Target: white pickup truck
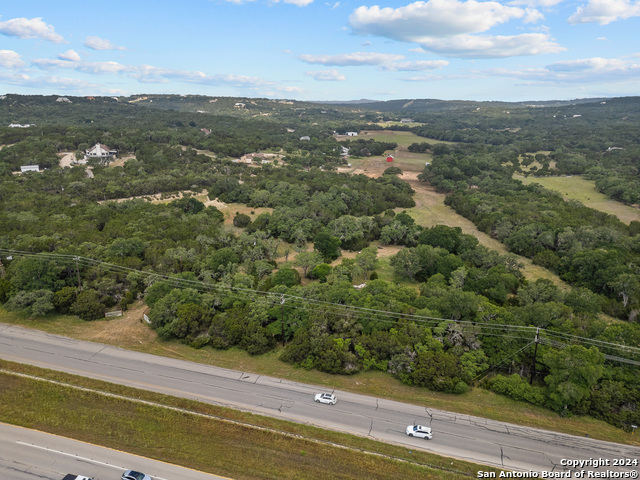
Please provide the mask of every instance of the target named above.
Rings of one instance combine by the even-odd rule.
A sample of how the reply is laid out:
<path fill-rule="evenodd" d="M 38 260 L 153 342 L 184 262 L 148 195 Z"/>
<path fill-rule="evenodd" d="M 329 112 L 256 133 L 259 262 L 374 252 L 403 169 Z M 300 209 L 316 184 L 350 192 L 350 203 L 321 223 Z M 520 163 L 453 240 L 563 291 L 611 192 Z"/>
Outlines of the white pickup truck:
<path fill-rule="evenodd" d="M 94 480 L 90 477 L 72 474 L 68 474 L 61 480 Z"/>

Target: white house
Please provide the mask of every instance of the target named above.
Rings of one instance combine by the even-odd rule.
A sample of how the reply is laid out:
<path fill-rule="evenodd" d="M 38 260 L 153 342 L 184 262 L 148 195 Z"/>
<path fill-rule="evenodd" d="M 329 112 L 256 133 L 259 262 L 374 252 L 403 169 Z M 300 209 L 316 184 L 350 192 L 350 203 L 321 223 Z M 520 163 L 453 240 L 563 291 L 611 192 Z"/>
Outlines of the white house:
<path fill-rule="evenodd" d="M 346 132 L 345 135 L 348 136 L 358 136 L 358 132 Z"/>
<path fill-rule="evenodd" d="M 112 159 L 117 155 L 117 151 L 111 149 L 105 145 L 97 143 L 91 148 L 86 150 L 85 153 L 84 160 L 94 159 L 98 159 L 102 161 L 107 161 Z"/>
<path fill-rule="evenodd" d="M 301 138 L 300 136 L 300 141 L 310 141 L 310 136 L 302 136 Z"/>
<path fill-rule="evenodd" d="M 21 173 L 23 173 L 31 171 L 39 172 L 39 165 L 25 165 L 20 167 L 21 169 Z"/>

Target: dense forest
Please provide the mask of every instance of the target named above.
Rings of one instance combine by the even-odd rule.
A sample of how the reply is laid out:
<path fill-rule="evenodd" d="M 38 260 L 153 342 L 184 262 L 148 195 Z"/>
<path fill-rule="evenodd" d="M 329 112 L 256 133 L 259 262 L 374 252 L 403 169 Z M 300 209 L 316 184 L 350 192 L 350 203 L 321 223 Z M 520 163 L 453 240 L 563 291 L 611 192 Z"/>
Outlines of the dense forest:
<path fill-rule="evenodd" d="M 88 321 L 104 318 L 106 311 L 145 301 L 151 326 L 164 341 L 182 341 L 196 348 L 240 348 L 256 356 L 282 345 L 281 361 L 334 374 L 354 374 L 366 370 L 382 370 L 409 384 L 458 395 L 478 386 L 565 414 L 588 414 L 626 429 L 640 421 L 640 222 L 626 223 L 534 184 L 526 186 L 514 176 L 582 175 L 613 199 L 634 206 L 640 202 L 639 98 L 551 102 L 535 105 L 429 101 L 413 102 L 410 113 L 402 108 L 407 102 L 330 105 L 262 99 L 162 96 L 68 98 L 7 95 L 0 98 L 0 301 L 2 308 L 38 318 L 56 314 L 75 315 Z M 419 180 L 447 194 L 445 203 L 509 249 L 506 255 L 490 249 L 457 227 L 420 225 L 405 211 L 415 206 L 414 191 L 402 178 L 402 170 L 392 166 L 376 178 L 339 172 L 346 148 L 352 157 L 380 156 L 397 144 L 356 137 L 345 140 L 336 133 L 365 130 L 408 130 L 426 139 L 407 149 L 432 155 Z M 118 167 L 97 158 L 60 168 L 60 154 L 71 151 L 77 161 L 94 143 L 106 144 L 128 160 Z M 526 278 L 518 254 L 556 274 L 570 286 L 563 290 L 549 280 Z M 247 207 L 225 224 L 223 212 L 209 200 Z M 242 163 L 237 158 L 258 152 L 278 155 L 275 161 Z M 383 262 L 377 254 L 383 246 L 398 246 L 395 254 Z M 148 201 L 152 195 L 165 196 L 184 192 L 161 203 Z M 24 165 L 39 165 L 41 171 L 18 174 Z M 399 123 L 410 114 L 412 124 Z"/>

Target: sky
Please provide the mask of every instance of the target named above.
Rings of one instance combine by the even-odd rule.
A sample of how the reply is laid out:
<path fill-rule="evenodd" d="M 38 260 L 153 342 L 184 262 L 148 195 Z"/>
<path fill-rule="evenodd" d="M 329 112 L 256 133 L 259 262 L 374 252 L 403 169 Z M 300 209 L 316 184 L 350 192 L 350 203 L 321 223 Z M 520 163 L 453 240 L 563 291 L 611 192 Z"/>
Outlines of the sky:
<path fill-rule="evenodd" d="M 0 92 L 30 95 L 123 96 L 146 94 L 182 94 L 329 101 L 429 98 L 449 100 L 506 101 L 562 100 L 580 98 L 632 96 L 640 95 L 640 0 L 522 0 L 500 1 L 455 0 L 165 0 L 139 0 L 99 2 L 90 0 L 24 0 L 0 3 Z"/>

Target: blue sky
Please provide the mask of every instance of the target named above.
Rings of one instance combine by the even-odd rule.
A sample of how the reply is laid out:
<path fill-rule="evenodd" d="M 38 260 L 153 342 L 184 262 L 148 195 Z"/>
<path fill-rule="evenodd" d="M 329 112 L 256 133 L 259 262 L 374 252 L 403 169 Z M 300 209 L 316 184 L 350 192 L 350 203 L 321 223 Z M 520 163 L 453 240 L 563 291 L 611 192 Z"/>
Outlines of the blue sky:
<path fill-rule="evenodd" d="M 451 0 L 402 1 L 398 0 L 239 0 L 129 1 L 23 0 L 0 5 L 0 93 L 75 95 L 191 94 L 323 100 L 422 98 L 521 101 L 640 95 L 640 0 L 523 0 L 499 1 Z"/>

